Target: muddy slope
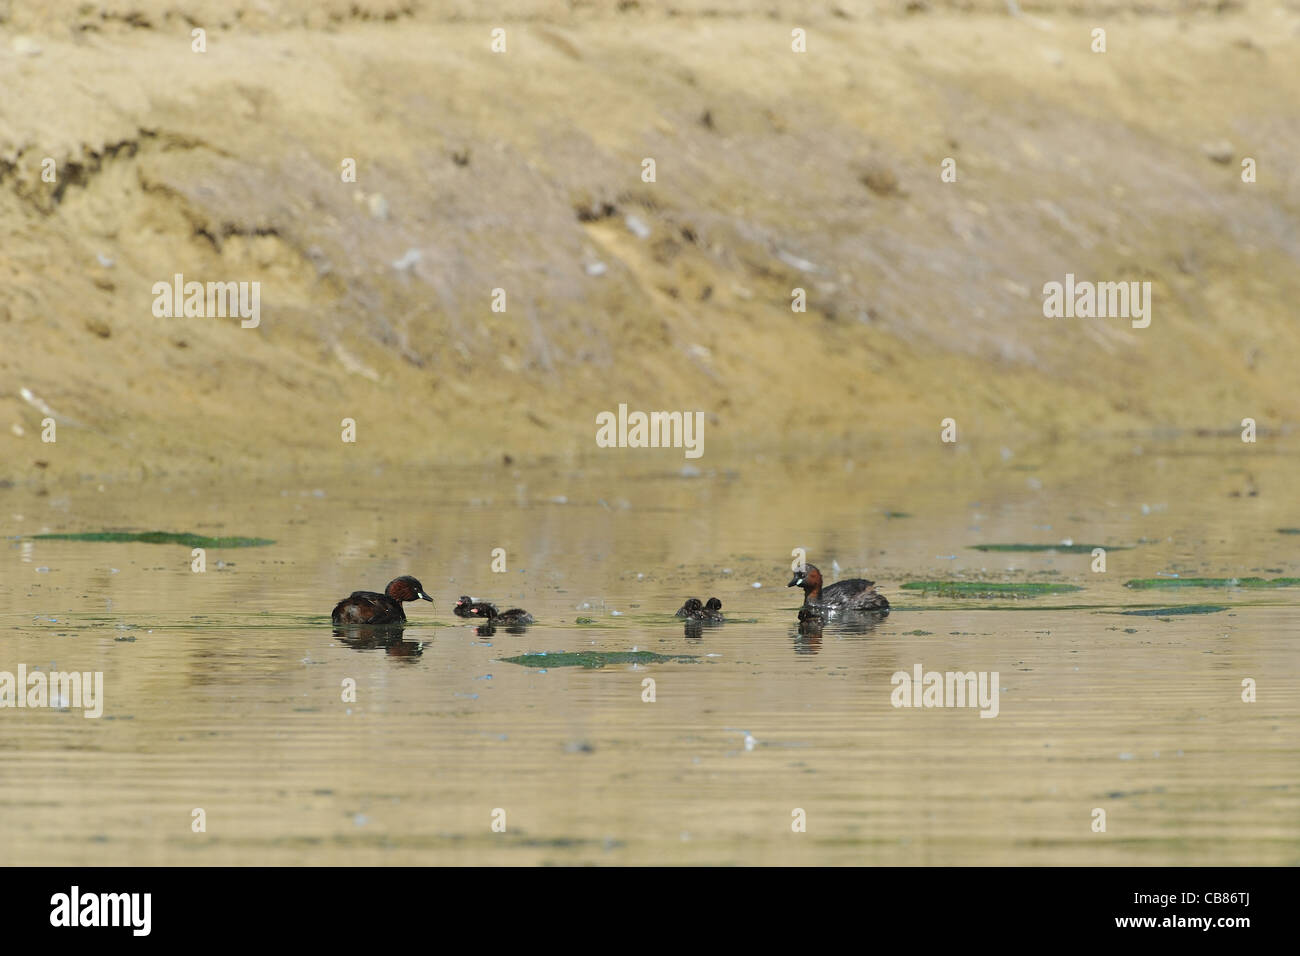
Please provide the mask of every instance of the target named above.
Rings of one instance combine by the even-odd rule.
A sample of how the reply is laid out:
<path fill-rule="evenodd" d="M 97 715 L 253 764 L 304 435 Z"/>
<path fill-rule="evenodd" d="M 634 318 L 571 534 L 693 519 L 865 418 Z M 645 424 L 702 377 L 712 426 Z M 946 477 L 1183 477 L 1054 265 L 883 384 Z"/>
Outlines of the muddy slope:
<path fill-rule="evenodd" d="M 21 481 L 392 462 L 427 463 L 595 454 L 595 414 L 618 407 L 705 410 L 710 456 L 797 432 L 870 445 L 936 441 L 940 418 L 956 417 L 968 439 L 1178 427 L 1228 429 L 1250 415 L 1268 430 L 1300 419 L 1293 375 L 1300 353 L 1293 303 L 1300 297 L 1300 123 L 1300 10 L 1293 4 L 1112 6 L 1104 55 L 1089 50 L 1100 13 L 1078 18 L 1068 5 L 946 4 L 794 5 L 609 3 L 524 3 L 510 22 L 483 19 L 473 4 L 54 4 L 38 11 L 0 4 L 0 480 Z M 1151 282 L 1152 326 L 1137 331 L 1125 319 L 1044 319 L 1041 287 L 1069 272 L 1083 279 Z M 154 316 L 152 286 L 179 273 L 188 280 L 260 282 L 260 326 L 245 330 L 236 319 Z M 808 29 L 808 53 L 790 51 L 792 27 Z M 507 53 L 490 51 L 492 27 L 505 26 Z M 41 443 L 42 420 L 58 421 L 58 442 Z M 342 418 L 357 421 L 357 443 L 340 441 Z M 1242 183 L 1241 158 L 1257 162 L 1258 182 Z M 207 53 L 191 51 L 193 27 L 206 29 Z M 791 312 L 792 289 L 806 290 L 807 312 Z M 945 158 L 956 160 L 957 182 L 940 181 Z M 55 160 L 57 182 L 41 181 L 44 158 Z M 643 159 L 656 160 L 656 182 L 642 181 Z M 357 182 L 342 181 L 344 160 L 356 160 Z M 506 312 L 492 311 L 494 289 L 504 289 Z"/>

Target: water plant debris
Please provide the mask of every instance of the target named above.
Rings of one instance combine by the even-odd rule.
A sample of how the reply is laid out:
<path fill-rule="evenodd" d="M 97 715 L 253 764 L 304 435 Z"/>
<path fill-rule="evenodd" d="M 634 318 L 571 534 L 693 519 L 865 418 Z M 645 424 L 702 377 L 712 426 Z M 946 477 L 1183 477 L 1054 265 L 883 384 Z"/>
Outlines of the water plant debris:
<path fill-rule="evenodd" d="M 271 539 L 231 536 L 227 537 L 213 537 L 188 533 L 151 531 L 147 532 L 103 532 L 57 533 L 33 535 L 33 539 L 105 542 L 134 542 L 156 544 L 175 544 L 189 547 L 222 548 L 257 547 L 270 545 L 276 543 Z"/>
<path fill-rule="evenodd" d="M 592 669 L 618 664 L 645 664 L 669 662 L 692 662 L 698 660 L 697 655 L 663 655 L 647 651 L 614 652 L 610 651 L 583 651 L 579 652 L 547 652 L 531 653 L 501 659 L 506 662 L 528 667 L 549 668 L 574 666 Z"/>
<path fill-rule="evenodd" d="M 1106 546 L 1094 544 L 1028 544 L 1011 543 L 1007 544 L 984 544 L 970 545 L 972 549 L 988 552 L 1055 552 L 1075 554 L 1080 553 L 1090 554 L 1097 549 L 1108 551 L 1129 550 L 1130 546 Z"/>
<path fill-rule="evenodd" d="M 1244 578 L 1168 578 L 1136 579 L 1125 582 L 1125 587 L 1132 589 L 1222 588 L 1236 588 L 1259 589 L 1293 587 L 1300 586 L 1300 578 L 1284 577 L 1269 579 L 1254 577 Z"/>
<path fill-rule="evenodd" d="M 1228 610 L 1226 606 L 1202 604 L 1203 605 L 1189 605 L 1150 609 L 1132 610 L 1120 612 L 1125 615 L 1136 616 L 1151 616 L 1158 617 L 1182 615 L 1210 614 Z"/>
<path fill-rule="evenodd" d="M 993 582 L 971 581 L 936 581 L 925 580 L 906 582 L 899 587 L 904 590 L 916 590 L 948 597 L 994 598 L 999 597 L 1035 597 L 1043 595 L 1073 592 L 1082 590 L 1080 586 L 1051 582 Z"/>

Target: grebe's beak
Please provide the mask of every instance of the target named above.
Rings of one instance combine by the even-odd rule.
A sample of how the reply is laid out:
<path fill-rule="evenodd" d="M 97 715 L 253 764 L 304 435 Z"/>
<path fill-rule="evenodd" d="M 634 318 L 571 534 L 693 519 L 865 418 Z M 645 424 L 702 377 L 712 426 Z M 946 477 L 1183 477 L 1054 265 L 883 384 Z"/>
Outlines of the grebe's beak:
<path fill-rule="evenodd" d="M 427 601 L 433 604 L 433 599 L 427 595 L 422 592 L 417 592 L 419 599 Z"/>
<path fill-rule="evenodd" d="M 801 581 L 798 574 L 795 574 L 787 585 L 787 587 L 791 587 L 800 586 L 802 582 Z"/>

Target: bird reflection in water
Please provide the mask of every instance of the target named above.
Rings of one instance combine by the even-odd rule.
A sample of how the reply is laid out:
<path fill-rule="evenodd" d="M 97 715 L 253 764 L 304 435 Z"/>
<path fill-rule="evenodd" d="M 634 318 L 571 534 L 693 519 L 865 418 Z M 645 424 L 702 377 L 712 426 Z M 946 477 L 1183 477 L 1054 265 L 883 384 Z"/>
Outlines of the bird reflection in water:
<path fill-rule="evenodd" d="M 870 634 L 888 616 L 888 612 L 871 612 L 843 613 L 829 615 L 809 607 L 802 607 L 799 612 L 797 624 L 791 630 L 790 634 L 796 654 L 818 654 L 821 648 L 824 633 L 828 631 L 834 636 Z"/>
<path fill-rule="evenodd" d="M 706 629 L 715 629 L 721 627 L 724 622 L 720 619 L 715 620 L 705 619 L 687 618 L 684 622 L 684 636 L 689 639 L 698 639 L 702 638 Z"/>
<path fill-rule="evenodd" d="M 426 642 L 405 640 L 402 627 L 373 627 L 358 625 L 334 628 L 334 636 L 347 646 L 358 651 L 365 651 L 383 649 L 387 656 L 411 658 L 421 656 Z"/>
<path fill-rule="evenodd" d="M 476 635 L 482 637 L 492 637 L 499 630 L 503 630 L 509 634 L 517 635 L 526 633 L 528 625 L 520 623 L 511 624 L 506 626 L 500 626 L 491 622 L 476 626 L 475 631 Z"/>

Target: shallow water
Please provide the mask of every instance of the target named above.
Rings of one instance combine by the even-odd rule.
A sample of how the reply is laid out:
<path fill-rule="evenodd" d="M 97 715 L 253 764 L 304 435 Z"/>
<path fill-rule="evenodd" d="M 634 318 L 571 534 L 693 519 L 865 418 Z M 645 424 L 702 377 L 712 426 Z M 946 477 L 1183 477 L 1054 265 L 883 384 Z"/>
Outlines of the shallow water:
<path fill-rule="evenodd" d="M 1300 448 L 1248 450 L 1215 438 L 1038 449 L 965 457 L 927 448 L 892 456 L 725 454 L 696 474 L 666 451 L 539 468 L 286 478 L 256 483 L 170 481 L 58 491 L 1 489 L 0 666 L 104 672 L 104 716 L 86 720 L 79 710 L 0 709 L 0 844 L 6 863 L 355 863 L 1300 864 L 1300 666 L 1294 645 L 1300 589 L 1129 591 L 1124 580 L 1160 576 L 1293 576 L 1300 572 L 1300 537 L 1275 530 L 1300 524 L 1292 487 Z M 831 579 L 867 574 L 892 600 L 895 612 L 872 628 L 799 633 L 796 592 L 784 587 L 796 546 Z M 437 603 L 408 605 L 409 627 L 395 646 L 340 639 L 327 620 L 333 602 L 355 588 L 378 589 L 401 572 L 418 576 Z M 982 720 L 975 708 L 893 708 L 891 674 L 927 669 L 999 672 L 999 716 Z M 159 530 L 272 537 L 272 547 L 208 551 L 206 573 L 192 573 L 187 546 L 31 540 L 36 532 Z M 959 600 L 899 590 L 904 581 L 969 577 L 1073 583 L 1084 591 L 1025 599 Z M 524 633 L 481 636 L 449 612 L 461 592 L 531 609 L 540 623 Z M 532 651 L 633 651 L 695 659 L 598 668 L 521 666 L 502 659 Z M 982 553 L 971 544 L 1067 540 L 1121 545 L 1094 574 L 1091 554 Z M 721 597 L 728 623 L 692 639 L 672 613 L 687 595 Z M 1218 604 L 1216 613 L 1133 616 L 1120 611 Z M 506 549 L 507 572 L 491 573 L 492 548 Z M 1258 681 L 1258 701 L 1242 702 L 1242 679 Z M 807 833 L 791 832 L 794 809 L 807 812 Z M 205 810 L 206 832 L 192 832 L 193 809 Z M 655 702 L 642 702 L 644 678 L 655 679 Z M 1106 811 L 1106 833 L 1093 832 L 1094 809 Z M 356 681 L 356 702 L 342 701 L 344 679 Z M 492 832 L 495 809 L 505 810 L 506 832 Z"/>

